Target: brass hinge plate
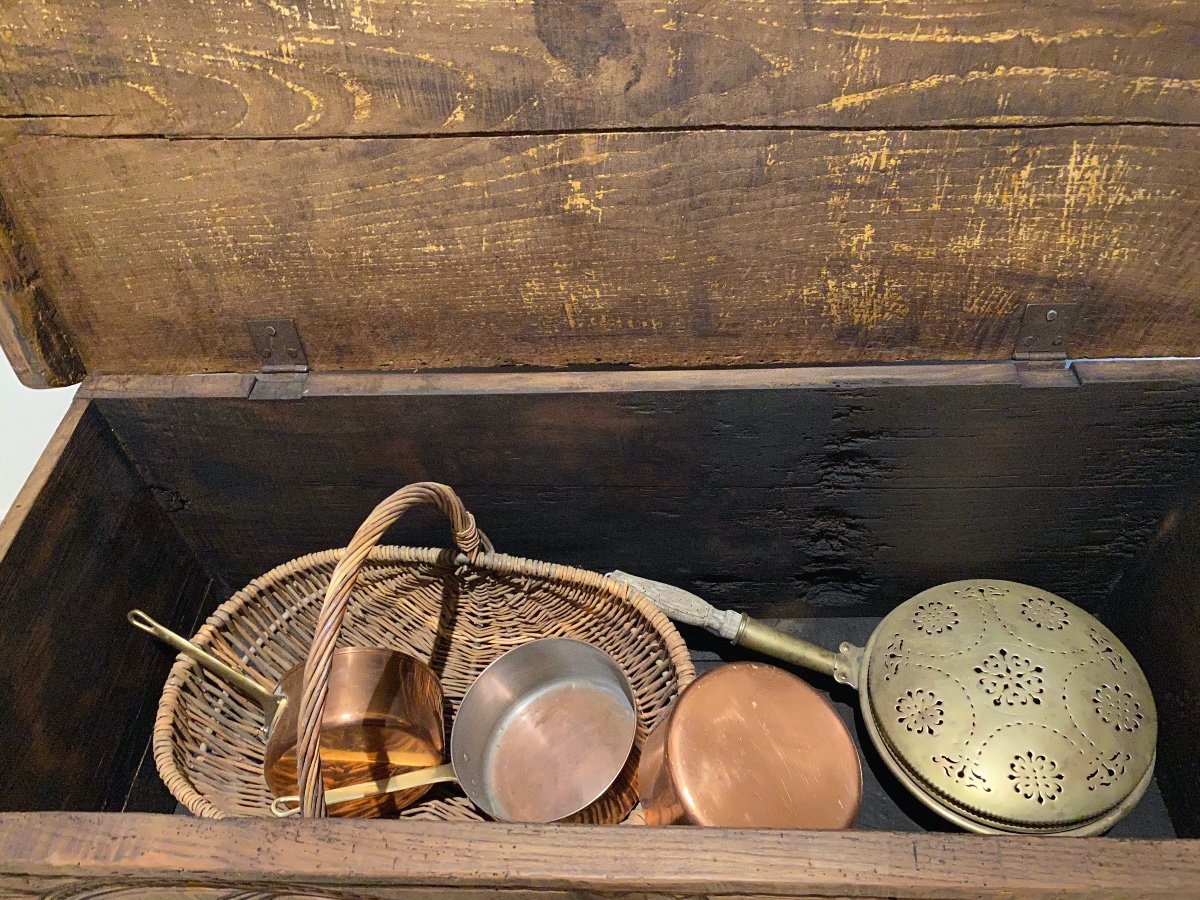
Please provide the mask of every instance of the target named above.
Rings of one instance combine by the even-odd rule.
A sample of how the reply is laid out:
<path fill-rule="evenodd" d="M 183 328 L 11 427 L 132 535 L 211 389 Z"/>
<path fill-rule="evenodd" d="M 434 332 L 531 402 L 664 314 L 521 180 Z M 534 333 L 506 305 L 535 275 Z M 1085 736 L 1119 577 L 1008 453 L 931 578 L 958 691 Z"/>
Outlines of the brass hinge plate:
<path fill-rule="evenodd" d="M 1061 360 L 1069 358 L 1069 334 L 1078 314 L 1079 303 L 1031 303 L 1026 305 L 1013 354 L 1014 360 Z"/>

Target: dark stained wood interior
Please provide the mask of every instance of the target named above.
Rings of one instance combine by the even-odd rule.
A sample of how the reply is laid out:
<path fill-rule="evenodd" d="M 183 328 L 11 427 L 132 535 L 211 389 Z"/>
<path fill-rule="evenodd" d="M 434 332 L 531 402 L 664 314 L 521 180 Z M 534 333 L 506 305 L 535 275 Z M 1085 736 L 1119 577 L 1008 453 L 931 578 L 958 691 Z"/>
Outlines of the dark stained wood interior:
<path fill-rule="evenodd" d="M 398 3 L 294 1 L 232 4 L 223 0 L 157 0 L 153 3 L 84 5 L 68 0 L 27 0 L 0 8 L 6 64 L 0 72 L 0 114 L 37 117 L 28 127 L 102 134 L 198 134 L 268 136 L 466 132 L 728 124 L 890 127 L 899 124 L 1034 124 L 1050 122 L 1200 122 L 1199 17 L 1193 4 L 1156 0 L 1120 4 L 1096 0 L 1036 5 L 1008 0 L 926 0 L 920 3 L 848 3 L 835 0 L 712 3 L 678 0 L 656 4 L 633 0 L 560 0 Z"/>
<path fill-rule="evenodd" d="M 546 375 L 310 376 L 310 395 L 296 402 L 248 401 L 245 379 L 188 380 L 191 396 L 163 395 L 184 386 L 178 378 L 101 378 L 85 385 L 172 520 L 225 592 L 302 553 L 342 545 L 377 501 L 407 482 L 433 479 L 454 485 L 500 550 L 600 570 L 618 567 L 689 588 L 719 604 L 769 618 L 875 616 L 929 585 L 977 573 L 1044 586 L 1114 622 L 1142 659 L 1156 656 L 1142 634 L 1170 628 L 1180 611 L 1126 577 L 1185 498 L 1200 495 L 1200 363 L 1181 361 L 1079 363 L 1072 370 L 1015 363 L 926 367 Z M 1167 654 L 1147 665 L 1162 688 L 1164 735 L 1179 721 L 1178 756 L 1195 730 L 1191 669 L 1173 662 L 1188 647 L 1187 615 Z M 1165 761 L 1164 796 L 1174 812 L 1195 793 L 1191 763 Z M 449 538 L 437 516 L 417 517 L 389 539 L 402 544 L 443 545 Z"/>
<path fill-rule="evenodd" d="M 1027 302 L 1081 304 L 1063 350 L 1074 357 L 1186 355 L 1200 350 L 1200 321 L 1192 293 L 1197 277 L 1200 154 L 1191 129 L 1152 127 L 837 132 L 728 130 L 540 136 L 286 141 L 183 141 L 19 137 L 0 147 L 0 190 L 88 374 L 250 372 L 260 367 L 244 323 L 257 318 L 294 318 L 314 371 L 590 366 L 676 367 L 1012 358 Z"/>
<path fill-rule="evenodd" d="M 27 0 L 1 9 L 0 182 L 0 342 L 28 385 L 64 384 L 86 375 L 255 371 L 259 364 L 245 330 L 247 319 L 295 318 L 315 371 L 727 366 L 1012 358 L 1026 303 L 1080 304 L 1063 349 L 1075 357 L 1170 356 L 1200 353 L 1200 324 L 1191 295 L 1198 271 L 1195 125 L 1200 125 L 1200 16 L 1189 2 L 1080 0 L 1046 7 L 1008 2 L 847 3 L 842 0 L 649 4 L 625 0 L 397 4 L 164 0 L 139 5 Z"/>
<path fill-rule="evenodd" d="M 1114 597 L 1111 616 L 1154 685 L 1157 710 L 1167 726 L 1161 730 L 1159 741 L 1159 780 L 1171 801 L 1171 814 L 1179 834 L 1193 837 L 1200 836 L 1200 688 L 1200 502 L 1185 494 L 1176 501 L 1136 566 L 1131 566 Z"/>
<path fill-rule="evenodd" d="M 85 373 L 71 341 L 58 319 L 56 306 L 47 293 L 31 248 L 19 229 L 0 195 L 0 344 L 22 384 L 37 388 L 65 386 L 80 381 Z"/>
<path fill-rule="evenodd" d="M 671 387 L 669 377 L 649 382 L 655 389 L 592 393 L 539 391 L 560 376 L 526 376 L 522 393 L 489 393 L 490 376 L 455 376 L 458 394 L 405 395 L 406 375 L 379 379 L 371 396 L 313 396 L 293 403 L 195 397 L 110 398 L 96 401 L 184 535 L 232 588 L 301 553 L 342 545 L 377 501 L 408 481 L 436 480 L 454 485 L 501 551 L 595 568 L 618 566 L 686 586 L 725 604 L 770 616 L 880 614 L 922 587 L 974 573 L 1036 583 L 1095 610 L 1181 493 L 1196 485 L 1200 457 L 1200 387 L 1193 364 L 1190 379 L 1086 384 L 1060 370 L 1059 387 L 1023 387 L 1020 366 L 991 367 L 991 380 L 975 384 L 974 365 L 943 368 L 941 384 L 885 384 L 890 368 L 875 368 L 880 382 L 831 387 L 825 370 L 802 371 L 762 374 L 791 387 L 731 390 Z M 396 543 L 445 543 L 444 531 L 406 527 Z"/>
<path fill-rule="evenodd" d="M 1158 784 L 1115 836 L 1169 835 L 1163 801 L 1181 837 L 1199 833 L 1190 806 L 1199 776 L 1189 753 L 1196 730 L 1194 555 L 1200 433 L 1200 365 L 1183 361 L 1080 363 L 1071 369 L 1013 364 L 791 370 L 513 375 L 310 375 L 310 396 L 295 402 L 251 401 L 248 378 L 105 377 L 90 381 L 0 535 L 5 679 L 19 688 L 11 708 L 37 714 L 2 733 L 9 781 L 0 786 L 3 809 L 167 809 L 169 802 L 143 769 L 149 717 L 169 656 L 124 623 L 123 612 L 136 602 L 185 631 L 233 586 L 301 552 L 341 544 L 376 500 L 405 481 L 428 477 L 453 483 L 501 550 L 601 569 L 617 566 L 693 588 L 720 604 L 752 611 L 824 643 L 863 638 L 879 612 L 928 584 L 976 571 L 1040 584 L 1098 612 L 1120 630 L 1151 676 L 1163 723 Z M 344 846 L 356 824 L 227 823 L 214 832 L 164 821 L 142 837 L 138 819 L 119 820 L 129 851 L 116 861 L 101 852 L 106 826 L 98 819 L 34 820 L 0 816 L 0 885 L 82 890 L 137 889 L 152 897 L 240 888 L 312 884 L 312 853 L 341 890 L 359 883 L 323 850 L 273 859 L 268 871 L 237 856 L 243 843 L 261 851 L 277 835 L 300 847 L 307 829 L 341 828 L 321 846 Z M 869 795 L 860 831 L 822 837 L 806 857 L 808 875 L 738 863 L 725 876 L 740 895 L 794 893 L 803 886 L 812 896 L 897 896 L 898 854 L 876 883 L 846 862 L 871 846 L 873 867 L 903 849 L 910 896 L 1058 895 L 1036 872 L 1052 870 L 1061 841 L 988 838 L 986 872 L 968 860 L 977 839 L 954 835 L 863 835 L 944 827 L 920 813 L 865 749 Z M 420 836 L 448 855 L 458 840 L 519 842 L 497 884 L 540 891 L 617 888 L 553 861 L 537 875 L 536 846 L 576 853 L 577 831 L 498 826 L 450 835 L 422 822 Z M 1108 847 L 1089 875 L 1066 882 L 1080 897 L 1124 887 L 1119 854 L 1129 848 L 1158 870 L 1153 890 L 1184 897 L 1194 882 L 1190 844 L 1071 841 L 1075 859 Z M 384 896 L 469 885 L 491 890 L 493 881 L 447 857 L 406 858 Z M 675 838 L 671 829 L 642 836 L 626 866 L 654 856 L 657 874 L 621 871 L 660 892 L 688 894 L 691 875 L 662 866 Z M 371 823 L 371 839 L 353 838 L 360 852 L 394 860 L 410 826 Z M 445 544 L 445 525 L 433 516 L 390 535 L 396 543 Z M 740 653 L 688 634 L 702 669 Z M 776 852 L 794 859 L 811 836 L 795 833 L 774 837 Z M 937 890 L 925 890 L 921 853 L 937 853 Z M 773 851 L 727 831 L 722 846 L 742 840 L 760 863 Z M 959 891 L 947 876 L 952 864 L 973 868 Z M 35 751 L 50 739 L 68 749 L 52 758 Z M 834 697 L 844 715 L 857 719 L 852 699 Z M 592 849 L 611 838 L 588 834 Z"/>
<path fill-rule="evenodd" d="M 117 444 L 107 424 L 95 407 L 78 400 L 0 530 L 0 735 L 0 810 L 123 810 L 133 777 L 143 762 L 161 686 L 172 656 L 129 627 L 124 612 L 137 605 L 187 631 L 206 606 L 209 581 Z M 161 789 L 135 797 L 134 808 L 171 810 L 175 802 Z"/>

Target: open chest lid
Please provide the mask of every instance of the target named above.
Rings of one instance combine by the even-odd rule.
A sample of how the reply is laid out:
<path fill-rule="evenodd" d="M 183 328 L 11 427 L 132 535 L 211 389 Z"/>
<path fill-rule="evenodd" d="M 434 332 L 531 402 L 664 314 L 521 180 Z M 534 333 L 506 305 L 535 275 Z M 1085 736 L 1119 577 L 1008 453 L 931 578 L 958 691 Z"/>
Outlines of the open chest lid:
<path fill-rule="evenodd" d="M 1200 19 L 1193 4 L 1080 2 L 1066 9 L 1014 3 L 893 5 L 692 3 L 646 4 L 624 0 L 406 4 L 198 3 L 180 0 L 86 7 L 63 0 L 43 0 L 36 14 L 20 2 L 1 9 L 0 140 L 0 340 L 26 384 L 67 384 L 88 374 L 254 372 L 266 365 L 307 365 L 318 371 L 600 366 L 693 367 L 886 361 L 1189 355 L 1200 352 L 1200 305 L 1196 299 L 1200 146 L 1194 126 L 1200 116 Z M 263 321 L 295 325 L 305 359 L 263 341 Z"/>

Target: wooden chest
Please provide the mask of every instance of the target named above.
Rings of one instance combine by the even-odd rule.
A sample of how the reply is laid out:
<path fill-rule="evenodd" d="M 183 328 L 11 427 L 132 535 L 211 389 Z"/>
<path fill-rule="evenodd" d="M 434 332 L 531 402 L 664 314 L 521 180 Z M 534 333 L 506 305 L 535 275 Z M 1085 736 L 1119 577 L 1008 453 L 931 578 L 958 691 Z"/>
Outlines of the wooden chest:
<path fill-rule="evenodd" d="M 734 896 L 901 897 L 1200 896 L 1200 450 L 1200 181 L 1200 5 L 1192 0 L 1072 3 L 620 0 L 96 0 L 10 0 L 0 11 L 0 343 L 28 386 L 84 385 L 0 533 L 0 895 L 65 897 Z M 169 658 L 123 620 L 138 605 L 185 633 L 249 578 L 304 552 L 342 545 L 372 506 L 396 486 L 425 478 L 453 484 L 502 550 L 604 571 L 619 566 L 824 639 L 862 637 L 885 612 L 923 587 L 974 574 L 1036 583 L 1102 616 L 1141 660 L 1162 717 L 1157 782 L 1135 813 L 1104 839 L 977 837 L 942 829 L 906 799 L 866 745 L 867 801 L 856 831 L 825 833 L 372 822 L 203 821 L 178 814 L 154 772 L 147 739 Z M 431 518 L 394 535 L 401 543 L 439 545 L 447 537 Z M 731 654 L 686 631 L 701 667 Z M 849 714 L 854 699 L 815 678 Z"/>

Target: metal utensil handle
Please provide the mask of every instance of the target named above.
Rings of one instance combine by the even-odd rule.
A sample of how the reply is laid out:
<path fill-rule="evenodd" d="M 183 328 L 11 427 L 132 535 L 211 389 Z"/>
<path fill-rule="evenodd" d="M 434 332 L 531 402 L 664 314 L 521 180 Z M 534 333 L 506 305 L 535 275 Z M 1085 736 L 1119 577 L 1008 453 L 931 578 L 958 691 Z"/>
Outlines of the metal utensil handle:
<path fill-rule="evenodd" d="M 453 528 L 455 543 L 469 561 L 474 562 L 482 549 L 491 553 L 491 545 L 477 528 L 474 519 L 451 488 L 435 482 L 420 482 L 402 488 L 377 506 L 358 529 L 333 572 L 319 616 L 305 668 L 297 731 L 298 790 L 303 817 L 320 817 L 326 815 L 326 803 L 320 764 L 320 727 L 327 695 L 332 659 L 350 596 L 369 554 L 389 527 L 414 506 L 430 504 L 438 508 L 449 520 Z"/>
<path fill-rule="evenodd" d="M 853 685 L 857 681 L 847 677 L 841 657 L 847 654 L 848 645 L 844 645 L 841 655 L 805 640 L 785 633 L 743 614 L 717 609 L 696 595 L 674 586 L 614 570 L 607 576 L 627 583 L 641 592 L 672 620 L 701 627 L 742 647 L 824 674 Z"/>
<path fill-rule="evenodd" d="M 280 698 L 248 675 L 228 665 L 186 639 L 157 622 L 142 610 L 134 609 L 127 612 L 127 619 L 136 628 L 149 634 L 191 658 L 202 667 L 235 689 L 256 701 L 263 710 L 268 728 L 272 724 L 279 708 Z"/>
<path fill-rule="evenodd" d="M 324 799 L 327 806 L 433 784 L 457 780 L 452 764 L 444 764 L 439 766 L 406 772 L 387 779 L 376 780 L 324 791 Z M 300 813 L 300 797 L 295 795 L 276 798 L 270 806 L 274 816 L 282 818 L 294 816 Z"/>

